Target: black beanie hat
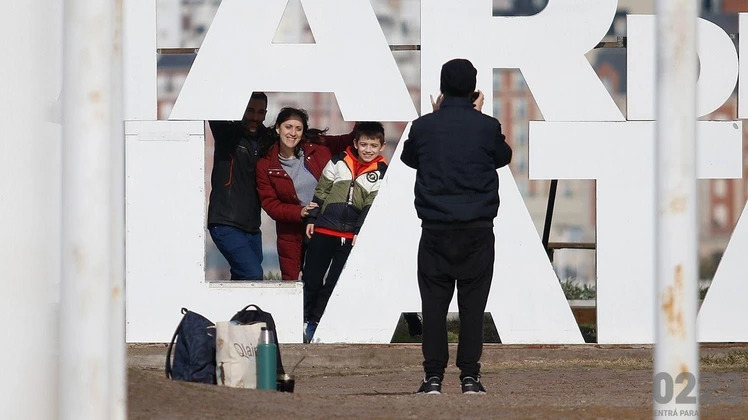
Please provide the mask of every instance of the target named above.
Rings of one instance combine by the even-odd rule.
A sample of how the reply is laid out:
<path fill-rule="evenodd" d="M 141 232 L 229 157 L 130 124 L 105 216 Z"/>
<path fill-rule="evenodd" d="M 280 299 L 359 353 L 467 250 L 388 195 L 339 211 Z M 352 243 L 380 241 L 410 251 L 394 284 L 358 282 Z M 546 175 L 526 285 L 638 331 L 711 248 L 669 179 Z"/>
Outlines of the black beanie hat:
<path fill-rule="evenodd" d="M 443 94 L 447 96 L 468 97 L 471 93 L 475 91 L 477 71 L 469 60 L 465 59 L 454 59 L 445 63 L 442 67 L 440 89 Z"/>

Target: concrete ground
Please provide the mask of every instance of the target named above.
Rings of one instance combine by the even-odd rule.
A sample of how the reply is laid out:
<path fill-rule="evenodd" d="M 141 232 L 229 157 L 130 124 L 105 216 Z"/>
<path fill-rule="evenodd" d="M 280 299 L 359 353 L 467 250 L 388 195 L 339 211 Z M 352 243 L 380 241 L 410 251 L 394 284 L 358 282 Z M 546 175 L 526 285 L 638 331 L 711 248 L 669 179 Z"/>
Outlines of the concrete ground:
<path fill-rule="evenodd" d="M 422 379 L 420 346 L 416 344 L 348 345 L 299 344 L 281 346 L 284 364 L 288 372 L 303 356 L 303 361 L 296 371 L 296 389 L 294 394 L 229 388 L 167 380 L 164 375 L 165 345 L 132 345 L 128 352 L 128 418 L 137 419 L 281 418 L 367 418 L 382 419 L 423 418 L 431 419 L 478 418 L 652 418 L 652 346 L 606 346 L 593 344 L 565 346 L 528 346 L 488 344 L 484 347 L 482 381 L 487 389 L 488 394 L 467 396 L 460 393 L 457 368 L 448 367 L 442 395 L 413 395 Z M 701 350 L 700 413 L 702 418 L 727 419 L 748 418 L 748 344 L 703 345 Z M 457 348 L 451 345 L 450 352 L 452 366 Z"/>

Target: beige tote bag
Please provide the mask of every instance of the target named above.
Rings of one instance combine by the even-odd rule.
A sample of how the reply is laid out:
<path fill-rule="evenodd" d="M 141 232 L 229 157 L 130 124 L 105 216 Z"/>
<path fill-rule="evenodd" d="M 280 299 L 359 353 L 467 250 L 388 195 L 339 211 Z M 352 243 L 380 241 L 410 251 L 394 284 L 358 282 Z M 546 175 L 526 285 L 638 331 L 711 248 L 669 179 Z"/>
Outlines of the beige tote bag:
<path fill-rule="evenodd" d="M 241 388 L 256 389 L 256 351 L 259 340 L 261 329 L 267 325 L 263 322 L 244 325 L 240 325 L 229 322 L 217 322 L 216 327 L 216 380 L 219 385 Z"/>

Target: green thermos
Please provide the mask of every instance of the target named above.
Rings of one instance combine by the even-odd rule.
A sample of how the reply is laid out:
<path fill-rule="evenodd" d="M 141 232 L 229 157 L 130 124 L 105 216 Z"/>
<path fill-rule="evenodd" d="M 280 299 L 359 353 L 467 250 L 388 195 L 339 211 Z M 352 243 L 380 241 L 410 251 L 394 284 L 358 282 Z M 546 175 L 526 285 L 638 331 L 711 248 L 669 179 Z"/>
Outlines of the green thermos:
<path fill-rule="evenodd" d="M 256 368 L 257 374 L 257 389 L 262 390 L 277 390 L 277 348 L 274 342 L 273 332 L 266 327 L 262 327 L 260 337 L 259 343 L 257 347 Z"/>

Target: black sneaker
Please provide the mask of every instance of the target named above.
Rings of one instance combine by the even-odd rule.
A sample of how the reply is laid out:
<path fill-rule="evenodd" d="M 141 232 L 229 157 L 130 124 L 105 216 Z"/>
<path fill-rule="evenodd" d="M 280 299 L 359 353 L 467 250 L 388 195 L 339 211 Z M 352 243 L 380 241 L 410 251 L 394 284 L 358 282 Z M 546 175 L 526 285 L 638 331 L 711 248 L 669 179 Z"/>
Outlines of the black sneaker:
<path fill-rule="evenodd" d="M 420 387 L 417 392 L 417 394 L 441 394 L 442 381 L 438 376 L 434 376 L 424 379 Z"/>
<path fill-rule="evenodd" d="M 480 377 L 476 378 L 469 376 L 467 376 L 462 379 L 461 383 L 461 387 L 463 394 L 487 394 L 485 389 L 480 382 Z"/>

